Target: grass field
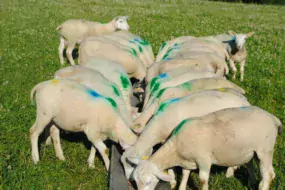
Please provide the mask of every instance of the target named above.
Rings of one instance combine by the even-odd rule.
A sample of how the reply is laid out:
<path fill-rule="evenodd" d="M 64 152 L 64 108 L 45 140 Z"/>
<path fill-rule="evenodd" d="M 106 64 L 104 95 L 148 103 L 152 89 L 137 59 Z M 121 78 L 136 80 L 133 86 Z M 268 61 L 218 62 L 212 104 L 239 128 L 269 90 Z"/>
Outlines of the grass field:
<path fill-rule="evenodd" d="M 62 140 L 62 147 L 67 160 L 63 162 L 56 159 L 53 147 L 40 143 L 40 161 L 37 166 L 33 165 L 30 152 L 29 130 L 35 119 L 36 107 L 31 105 L 29 98 L 30 91 L 34 85 L 44 80 L 51 79 L 55 71 L 61 68 L 58 55 L 59 36 L 55 28 L 64 21 L 71 18 L 81 18 L 106 22 L 118 15 L 130 15 L 129 23 L 132 32 L 145 38 L 152 44 L 155 55 L 161 43 L 171 38 L 186 35 L 202 36 L 218 34 L 230 30 L 246 33 L 252 31 L 257 32 L 247 43 L 248 56 L 244 82 L 236 81 L 236 83 L 245 89 L 250 103 L 258 106 L 274 114 L 285 123 L 285 6 L 264 6 L 220 3 L 204 1 L 145 1 L 134 0 L 127 2 L 121 0 L 113 1 L 85 0 L 51 0 L 47 1 L 25 0 L 0 0 L 0 9 L 0 102 L 0 189 L 108 189 L 108 176 L 100 157 L 96 157 L 96 168 L 92 170 L 87 168 L 87 160 L 90 150 L 80 141 L 71 142 L 66 138 Z M 241 167 L 234 178 L 226 179 L 224 168 L 214 168 L 210 180 L 210 189 L 249 189 L 245 167 Z M 272 184 L 272 189 L 285 189 L 285 132 L 278 137 L 274 155 L 274 165 L 276 177 Z M 190 189 L 199 189 L 199 183 L 197 172 L 193 172 L 189 181 Z M 255 166 L 256 174 L 259 170 Z"/>

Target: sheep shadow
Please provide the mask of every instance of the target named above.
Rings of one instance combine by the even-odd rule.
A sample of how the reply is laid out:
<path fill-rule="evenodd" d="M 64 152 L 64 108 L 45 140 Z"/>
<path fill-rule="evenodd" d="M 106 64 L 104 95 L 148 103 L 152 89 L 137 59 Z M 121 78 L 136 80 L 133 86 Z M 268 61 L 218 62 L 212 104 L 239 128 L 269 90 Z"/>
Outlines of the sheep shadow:
<path fill-rule="evenodd" d="M 77 59 L 78 59 L 79 55 L 79 51 L 78 47 L 75 47 L 72 52 L 72 56 L 74 60 Z M 63 53 L 63 57 L 69 62 L 67 57 L 66 54 L 66 49 L 64 49 Z"/>

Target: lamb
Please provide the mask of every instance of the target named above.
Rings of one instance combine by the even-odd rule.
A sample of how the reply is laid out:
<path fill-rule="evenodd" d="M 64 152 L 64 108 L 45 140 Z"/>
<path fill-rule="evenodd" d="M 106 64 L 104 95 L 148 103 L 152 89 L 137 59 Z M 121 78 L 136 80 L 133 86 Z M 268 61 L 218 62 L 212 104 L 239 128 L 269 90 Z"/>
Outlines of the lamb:
<path fill-rule="evenodd" d="M 135 170 L 133 175 L 139 190 L 144 189 L 154 189 L 159 180 L 169 181 L 173 180 L 172 176 L 163 172 L 163 170 L 176 166 L 182 167 L 184 175 L 180 187 L 181 190 L 186 188 L 190 171 L 199 168 L 199 176 L 203 190 L 208 190 L 208 183 L 211 165 L 225 166 L 230 167 L 244 164 L 249 162 L 253 157 L 255 152 L 260 162 L 260 168 L 262 179 L 259 185 L 259 190 L 268 190 L 272 181 L 275 177 L 274 169 L 272 163 L 275 144 L 279 129 L 281 129 L 281 123 L 278 118 L 262 109 L 255 106 L 246 106 L 237 108 L 228 108 L 199 117 L 188 118 L 184 120 L 176 127 L 168 141 L 153 155 L 148 160 L 142 161 L 136 158 L 129 158 L 134 163 L 139 163 Z M 254 174 L 250 167 L 252 173 L 250 175 Z"/>
<path fill-rule="evenodd" d="M 197 92 L 187 96 L 180 98 L 175 98 L 165 101 L 161 104 L 151 120 L 148 123 L 145 128 L 141 126 L 134 130 L 138 133 L 142 132 L 139 137 L 136 143 L 130 148 L 124 152 L 121 158 L 123 164 L 125 169 L 126 177 L 129 178 L 131 173 L 133 169 L 125 160 L 130 157 L 136 157 L 139 159 L 147 158 L 151 154 L 153 146 L 159 143 L 163 143 L 171 133 L 172 130 L 184 119 L 191 117 L 196 117 L 204 115 L 211 112 L 230 107 L 237 107 L 250 105 L 246 98 L 236 91 L 232 89 L 225 89 L 223 93 L 218 90 L 208 90 Z"/>
<path fill-rule="evenodd" d="M 129 26 L 127 22 L 129 18 L 128 16 L 117 16 L 112 20 L 108 23 L 104 24 L 99 22 L 93 22 L 82 19 L 76 20 L 72 19 L 66 21 L 55 29 L 60 31 L 60 44 L 58 50 L 59 52 L 60 62 L 62 66 L 64 64 L 63 51 L 65 46 L 68 46 L 66 51 L 67 57 L 71 65 L 75 65 L 74 61 L 72 57 L 72 52 L 76 44 L 80 44 L 83 40 L 85 38 L 89 36 L 98 36 L 114 32 L 117 30 L 129 30 Z"/>
<path fill-rule="evenodd" d="M 237 34 L 234 32 L 233 31 L 229 31 L 229 35 L 227 34 L 223 34 L 217 35 L 214 37 L 223 42 L 225 48 L 229 54 L 230 58 L 229 57 L 229 62 L 230 66 L 233 71 L 233 74 L 232 79 L 235 80 L 237 71 L 235 64 L 236 63 L 240 62 L 240 71 L 241 75 L 240 76 L 240 80 L 243 81 L 244 79 L 244 67 L 246 62 L 247 52 L 245 47 L 246 39 L 250 37 L 255 33 L 253 32 L 251 32 L 247 34 Z"/>
<path fill-rule="evenodd" d="M 105 39 L 109 39 L 122 45 L 128 46 L 134 49 L 138 55 L 139 58 L 146 68 L 148 68 L 154 61 L 154 56 L 152 48 L 149 42 L 136 35 L 133 34 L 128 31 L 124 30 L 120 31 L 106 35 L 101 36 L 101 38 Z"/>
<path fill-rule="evenodd" d="M 120 115 L 116 102 L 111 97 L 103 96 L 91 89 L 74 81 L 63 79 L 54 79 L 37 84 L 31 91 L 31 100 L 33 100 L 33 95 L 36 91 L 37 113 L 36 120 L 30 130 L 30 136 L 32 148 L 32 157 L 35 164 L 39 162 L 38 139 L 39 135 L 44 129 L 51 122 L 65 131 L 74 132 L 84 132 L 92 143 L 91 153 L 88 160 L 89 166 L 94 159 L 96 150 L 93 146 L 97 148 L 103 158 L 107 171 L 109 167 L 109 159 L 107 153 L 106 154 L 107 149 L 103 141 L 107 139 L 110 139 L 121 144 L 122 148 L 125 149 L 134 144 L 137 139 L 137 137 L 127 125 Z M 55 131 L 51 131 L 51 135 L 54 141 L 55 147 L 59 142 L 59 134 Z"/>
<path fill-rule="evenodd" d="M 145 109 L 135 121 L 134 124 L 136 126 L 140 126 L 144 128 L 146 124 L 153 115 L 159 106 L 162 102 L 172 98 L 180 98 L 200 91 L 207 90 L 219 89 L 221 91 L 225 89 L 226 88 L 231 88 L 239 92 L 239 93 L 244 94 L 245 92 L 244 90 L 235 84 L 221 77 L 219 78 L 203 78 L 191 80 L 179 85 L 172 87 L 162 89 L 158 92 L 156 96 L 151 96 Z"/>
<path fill-rule="evenodd" d="M 103 58 L 91 57 L 90 60 L 83 66 L 85 67 L 96 70 L 103 74 L 105 78 L 117 85 L 121 92 L 123 96 L 123 98 L 128 110 L 132 110 L 131 103 L 131 99 L 133 95 L 133 91 L 131 82 L 126 72 L 122 66 L 117 62 L 115 61 L 111 61 Z"/>
<path fill-rule="evenodd" d="M 151 95 L 152 96 L 156 96 L 157 92 L 164 88 L 176 86 L 190 80 L 202 78 L 213 78 L 220 77 L 220 76 L 214 73 L 207 71 L 194 71 L 186 70 L 185 68 L 181 67 L 182 68 L 177 68 L 169 71 L 169 72 L 164 73 L 152 79 L 145 89 L 145 98 L 144 102 L 143 109 L 145 109 Z"/>
<path fill-rule="evenodd" d="M 111 61 L 115 61 L 121 64 L 124 68 L 128 74 L 131 79 L 133 77 L 141 81 L 145 78 L 146 72 L 146 67 L 141 63 L 135 50 L 126 46 L 121 45 L 117 43 L 113 43 L 106 39 L 105 40 L 101 38 L 97 37 L 87 37 L 81 44 L 79 50 L 79 63 L 80 65 L 84 65 L 93 57 L 95 57 L 107 59 Z"/>

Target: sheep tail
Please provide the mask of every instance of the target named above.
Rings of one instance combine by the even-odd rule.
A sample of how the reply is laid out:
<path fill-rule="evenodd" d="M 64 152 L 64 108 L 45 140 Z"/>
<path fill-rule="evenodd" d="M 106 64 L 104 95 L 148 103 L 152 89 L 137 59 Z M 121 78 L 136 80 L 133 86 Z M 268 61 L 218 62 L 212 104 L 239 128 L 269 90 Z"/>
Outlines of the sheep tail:
<path fill-rule="evenodd" d="M 38 87 L 43 83 L 40 83 L 35 86 L 33 88 L 30 93 L 30 96 L 31 104 L 34 105 L 33 101 L 34 99 L 34 93 L 37 91 Z"/>

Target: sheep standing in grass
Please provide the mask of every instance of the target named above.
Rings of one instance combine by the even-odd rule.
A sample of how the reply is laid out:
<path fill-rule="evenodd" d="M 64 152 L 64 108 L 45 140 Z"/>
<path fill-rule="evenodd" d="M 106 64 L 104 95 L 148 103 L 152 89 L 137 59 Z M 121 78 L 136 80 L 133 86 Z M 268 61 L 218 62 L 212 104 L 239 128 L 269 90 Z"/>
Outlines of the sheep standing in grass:
<path fill-rule="evenodd" d="M 260 161 L 260 170 L 262 179 L 259 185 L 259 190 L 268 190 L 272 181 L 275 177 L 274 169 L 272 163 L 275 143 L 278 132 L 281 127 L 281 121 L 273 115 L 255 106 L 246 106 L 238 108 L 229 108 L 214 112 L 201 117 L 188 118 L 182 121 L 174 130 L 168 141 L 156 152 L 147 160 L 143 161 L 136 157 L 128 159 L 134 163 L 139 164 L 134 171 L 133 175 L 139 190 L 146 189 L 150 190 L 154 189 L 159 180 L 169 181 L 174 180 L 172 176 L 163 172 L 164 170 L 175 166 L 179 166 L 183 168 L 183 178 L 180 185 L 180 190 L 186 189 L 188 178 L 191 170 L 199 169 L 199 177 L 203 190 L 209 190 L 208 183 L 211 165 L 225 166 L 230 167 L 244 164 L 250 162 L 255 153 Z"/>
<path fill-rule="evenodd" d="M 221 34 L 214 37 L 216 38 L 224 43 L 224 46 L 227 51 L 229 54 L 229 62 L 230 66 L 233 71 L 233 74 L 232 79 L 234 80 L 236 77 L 237 68 L 235 67 L 235 63 L 240 63 L 240 80 L 243 81 L 244 79 L 244 68 L 246 61 L 247 53 L 245 45 L 246 41 L 247 38 L 251 37 L 254 33 L 255 32 L 251 32 L 247 34 L 236 34 L 235 32 L 231 31 L 229 31 L 229 35 L 227 34 Z"/>
<path fill-rule="evenodd" d="M 127 125 L 120 115 L 116 102 L 110 97 L 100 95 L 95 91 L 74 81 L 61 79 L 54 79 L 40 83 L 33 88 L 31 92 L 31 98 L 33 101 L 33 95 L 36 91 L 37 113 L 36 120 L 30 130 L 30 136 L 32 148 L 32 157 L 35 164 L 39 161 L 38 140 L 39 135 L 44 129 L 51 122 L 65 131 L 76 132 L 84 132 L 93 145 L 91 149 L 92 155 L 91 153 L 88 160 L 94 160 L 95 153 L 97 148 L 103 158 L 107 171 L 109 167 L 109 160 L 106 147 L 103 141 L 107 139 L 110 139 L 121 144 L 124 150 L 125 149 L 134 144 L 137 139 L 137 137 Z M 59 133 L 50 132 L 53 139 L 58 139 L 59 139 Z M 53 142 L 57 144 L 60 143 L 56 140 Z"/>
<path fill-rule="evenodd" d="M 108 23 L 104 24 L 103 24 L 99 22 L 93 22 L 81 19 L 79 20 L 67 20 L 55 29 L 60 31 L 60 44 L 58 49 L 59 51 L 60 62 L 63 66 L 64 63 L 63 52 L 65 46 L 67 46 L 67 49 L 66 54 L 69 61 L 71 65 L 75 65 L 72 55 L 72 52 L 76 44 L 80 44 L 83 40 L 85 38 L 89 36 L 97 36 L 107 34 L 113 32 L 117 30 L 129 30 L 129 26 L 127 22 L 127 21 L 129 17 L 127 16 L 118 16 Z"/>
<path fill-rule="evenodd" d="M 235 107 L 246 106 L 250 105 L 246 98 L 233 89 L 223 89 L 222 91 L 216 90 L 208 90 L 197 92 L 187 96 L 180 98 L 175 98 L 165 101 L 161 104 L 151 120 L 150 120 L 145 127 L 142 122 L 137 126 L 133 128 L 137 133 L 141 133 L 140 137 L 133 146 L 124 152 L 121 159 L 123 163 L 125 168 L 126 176 L 129 177 L 133 168 L 124 160 L 128 159 L 130 157 L 136 157 L 140 159 L 148 157 L 152 151 L 153 146 L 159 143 L 163 143 L 171 133 L 172 130 L 183 120 L 189 117 L 196 117 L 200 116 L 219 110 L 230 107 Z"/>

